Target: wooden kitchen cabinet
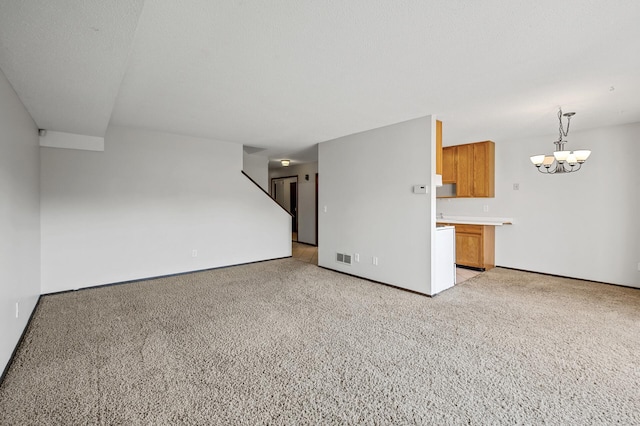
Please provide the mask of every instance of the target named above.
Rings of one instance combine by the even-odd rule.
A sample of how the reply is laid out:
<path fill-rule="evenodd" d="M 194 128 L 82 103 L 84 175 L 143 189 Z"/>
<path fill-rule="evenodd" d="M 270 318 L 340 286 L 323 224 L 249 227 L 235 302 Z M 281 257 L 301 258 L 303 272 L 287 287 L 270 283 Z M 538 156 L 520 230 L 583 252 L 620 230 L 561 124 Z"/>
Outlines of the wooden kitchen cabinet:
<path fill-rule="evenodd" d="M 450 224 L 448 225 L 455 226 L 456 252 L 456 264 L 460 266 L 464 266 L 486 270 L 491 269 L 495 267 L 495 226 L 488 225 Z"/>
<path fill-rule="evenodd" d="M 472 173 L 473 177 L 472 184 L 472 197 L 495 197 L 495 144 L 490 141 L 486 141 L 472 144 L 473 148 L 473 162 Z"/>
<path fill-rule="evenodd" d="M 436 174 L 441 175 L 443 174 L 443 156 L 442 135 L 442 122 L 436 119 Z"/>
<path fill-rule="evenodd" d="M 474 165 L 473 144 L 466 144 L 464 145 L 458 145 L 457 150 L 457 161 L 456 184 L 456 197 L 473 197 L 473 169 Z"/>
<path fill-rule="evenodd" d="M 457 146 L 451 146 L 449 147 L 444 147 L 442 153 L 443 151 L 442 160 L 442 180 L 443 184 L 448 183 L 456 183 L 457 161 Z"/>
<path fill-rule="evenodd" d="M 443 183 L 456 183 L 456 193 L 455 197 L 495 197 L 495 144 L 489 141 L 447 147 L 443 149 Z"/>

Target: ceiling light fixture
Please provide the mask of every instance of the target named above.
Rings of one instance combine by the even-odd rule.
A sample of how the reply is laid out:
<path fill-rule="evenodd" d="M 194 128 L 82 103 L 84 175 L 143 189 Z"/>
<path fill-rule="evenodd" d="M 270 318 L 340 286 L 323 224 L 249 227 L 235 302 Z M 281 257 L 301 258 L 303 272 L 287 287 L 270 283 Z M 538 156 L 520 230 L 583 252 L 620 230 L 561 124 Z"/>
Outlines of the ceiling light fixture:
<path fill-rule="evenodd" d="M 565 139 L 569 132 L 570 121 L 575 112 L 562 113 L 561 107 L 558 112 L 559 126 L 559 139 L 554 142 L 556 149 L 552 156 L 543 154 L 531 156 L 530 159 L 537 168 L 539 172 L 546 174 L 569 173 L 578 171 L 590 155 L 592 151 L 588 150 L 566 151 L 564 146 L 568 141 Z M 567 117 L 567 121 L 566 132 L 564 129 L 562 117 Z"/>
<path fill-rule="evenodd" d="M 281 165 L 284 167 L 288 167 L 290 164 L 290 160 L 281 160 Z"/>

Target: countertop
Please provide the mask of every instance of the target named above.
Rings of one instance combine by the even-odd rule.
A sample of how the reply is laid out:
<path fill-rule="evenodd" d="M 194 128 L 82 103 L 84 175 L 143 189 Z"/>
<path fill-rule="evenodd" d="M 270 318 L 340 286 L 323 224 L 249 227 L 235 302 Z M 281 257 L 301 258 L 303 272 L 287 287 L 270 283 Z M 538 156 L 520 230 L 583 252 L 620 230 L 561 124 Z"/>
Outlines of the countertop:
<path fill-rule="evenodd" d="M 510 225 L 514 223 L 512 218 L 479 217 L 451 216 L 439 217 L 439 215 L 436 219 L 436 223 L 439 224 L 443 223 L 456 224 L 483 225 L 495 226 Z"/>

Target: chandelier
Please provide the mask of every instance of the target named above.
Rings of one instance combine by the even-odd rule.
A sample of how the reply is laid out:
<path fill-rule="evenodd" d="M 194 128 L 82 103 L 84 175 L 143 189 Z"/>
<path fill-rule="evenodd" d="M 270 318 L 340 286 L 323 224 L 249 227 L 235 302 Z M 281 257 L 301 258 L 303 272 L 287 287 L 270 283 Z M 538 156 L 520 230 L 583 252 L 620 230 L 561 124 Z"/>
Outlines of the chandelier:
<path fill-rule="evenodd" d="M 579 170 L 583 164 L 591 154 L 591 150 L 585 150 L 569 151 L 565 149 L 566 138 L 569 132 L 570 120 L 575 114 L 575 112 L 562 113 L 561 107 L 558 112 L 559 128 L 559 139 L 554 142 L 556 149 L 553 155 L 534 155 L 529 158 L 537 168 L 539 172 L 546 174 L 567 173 L 575 172 Z M 567 117 L 566 132 L 564 129 L 562 117 Z"/>

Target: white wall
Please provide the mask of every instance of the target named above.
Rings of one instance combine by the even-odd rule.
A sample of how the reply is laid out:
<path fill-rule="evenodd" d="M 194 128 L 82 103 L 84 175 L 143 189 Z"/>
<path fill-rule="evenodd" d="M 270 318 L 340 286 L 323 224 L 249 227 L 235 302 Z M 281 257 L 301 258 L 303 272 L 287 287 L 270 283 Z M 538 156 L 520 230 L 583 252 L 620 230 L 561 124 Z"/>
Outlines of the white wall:
<path fill-rule="evenodd" d="M 268 167 L 269 161 L 267 157 L 254 154 L 248 154 L 243 149 L 243 171 L 253 179 L 264 191 L 269 192 L 269 171 Z"/>
<path fill-rule="evenodd" d="M 435 209 L 434 180 L 435 160 L 435 119 L 430 116 L 340 138 L 319 145 L 319 265 L 325 267 L 430 295 L 433 272 L 431 258 L 434 243 Z M 336 252 L 360 255 L 360 261 L 348 266 L 335 261 Z M 426 184 L 430 189 L 428 194 L 413 194 L 412 189 L 415 184 Z M 374 266 L 371 259 L 378 256 L 379 266 Z"/>
<path fill-rule="evenodd" d="M 315 176 L 318 171 L 318 162 L 312 162 L 286 167 L 271 169 L 269 175 L 270 179 L 285 176 L 298 176 L 298 241 L 309 244 L 316 245 L 316 206 L 315 183 Z M 306 175 L 309 175 L 309 180 L 304 179 Z M 290 202 L 287 198 L 286 203 Z"/>
<path fill-rule="evenodd" d="M 242 145 L 161 133 L 114 127 L 110 127 L 105 136 L 105 152 L 95 152 L 41 147 L 42 289 L 45 293 L 282 257 L 291 255 L 290 216 L 241 173 L 243 159 Z M 198 250 L 198 257 L 192 257 L 192 250 Z"/>
<path fill-rule="evenodd" d="M 567 175 L 541 175 L 529 161 L 529 155 L 553 152 L 555 136 L 496 142 L 496 199 L 465 199 L 437 200 L 437 211 L 449 215 L 514 217 L 514 225 L 496 228 L 496 265 L 629 286 L 640 287 L 640 272 L 637 267 L 640 260 L 640 171 L 637 160 L 640 156 L 640 123 L 602 128 L 583 132 L 572 129 L 567 149 L 592 149 L 592 155 L 579 172 Z M 513 190 L 513 183 L 519 183 L 520 190 Z M 486 204 L 491 211 L 484 213 L 482 207 Z"/>
<path fill-rule="evenodd" d="M 40 234 L 39 211 L 39 144 L 37 127 L 2 72 L 0 70 L 0 371 L 6 366 L 40 294 Z M 19 302 L 19 315 L 16 319 L 15 304 Z"/>

